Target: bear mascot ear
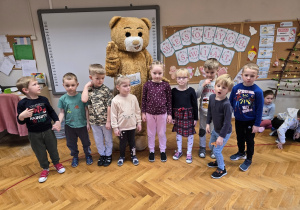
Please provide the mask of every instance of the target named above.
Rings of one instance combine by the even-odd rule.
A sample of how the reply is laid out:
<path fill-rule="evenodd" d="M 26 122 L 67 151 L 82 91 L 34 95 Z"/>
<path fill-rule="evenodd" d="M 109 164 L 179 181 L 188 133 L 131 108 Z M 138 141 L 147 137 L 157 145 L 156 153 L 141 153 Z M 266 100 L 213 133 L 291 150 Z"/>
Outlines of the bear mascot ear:
<path fill-rule="evenodd" d="M 109 27 L 112 29 L 121 18 L 121 16 L 114 16 L 110 21 L 109 23 Z"/>
<path fill-rule="evenodd" d="M 146 26 L 147 24 L 148 29 L 150 29 L 152 25 L 149 19 L 147 18 L 141 18 L 142 21 L 145 22 Z"/>

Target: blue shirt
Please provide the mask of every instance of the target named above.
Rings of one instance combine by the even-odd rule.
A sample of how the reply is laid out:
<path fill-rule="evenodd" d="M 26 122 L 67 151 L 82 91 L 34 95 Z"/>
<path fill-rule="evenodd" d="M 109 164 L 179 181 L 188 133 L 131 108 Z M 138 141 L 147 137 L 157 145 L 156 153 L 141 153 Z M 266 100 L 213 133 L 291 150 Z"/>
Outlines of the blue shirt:
<path fill-rule="evenodd" d="M 234 86 L 230 95 L 230 101 L 231 105 L 233 108 L 235 119 L 241 121 L 255 121 L 254 124 L 256 126 L 260 126 L 262 115 L 264 101 L 263 92 L 255 83 L 251 86 L 244 86 L 243 83 L 240 83 L 235 86 Z"/>
<path fill-rule="evenodd" d="M 263 108 L 262 120 L 272 120 L 274 117 L 275 109 L 275 105 L 276 104 L 272 103 L 268 105 L 265 105 L 264 103 Z"/>

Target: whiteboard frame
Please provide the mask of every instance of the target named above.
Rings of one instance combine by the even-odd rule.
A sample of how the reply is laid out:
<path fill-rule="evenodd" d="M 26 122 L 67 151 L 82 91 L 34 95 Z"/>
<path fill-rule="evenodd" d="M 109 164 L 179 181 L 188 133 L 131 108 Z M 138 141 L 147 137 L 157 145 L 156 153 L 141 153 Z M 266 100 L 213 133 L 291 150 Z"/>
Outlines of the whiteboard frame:
<path fill-rule="evenodd" d="M 48 69 L 52 90 L 53 95 L 61 95 L 66 93 L 66 91 L 60 92 L 57 91 L 55 87 L 56 87 L 54 83 L 54 76 L 57 77 L 55 76 L 57 75 L 53 75 L 50 61 L 50 56 L 48 52 L 48 48 L 47 46 L 45 29 L 44 27 L 42 14 L 61 13 L 72 13 L 93 12 L 101 12 L 114 11 L 112 12 L 119 11 L 141 10 L 155 10 L 156 14 L 156 44 L 157 60 L 160 60 L 160 55 L 161 57 L 159 45 L 160 47 L 160 9 L 159 5 L 148 5 L 146 6 L 141 6 L 119 7 L 113 7 L 91 8 L 76 8 L 68 9 L 70 8 L 60 9 L 41 9 L 37 10 L 40 27 L 46 58 Z M 108 25 L 110 23 L 107 23 L 107 27 Z M 78 91 L 81 92 L 81 90 Z"/>

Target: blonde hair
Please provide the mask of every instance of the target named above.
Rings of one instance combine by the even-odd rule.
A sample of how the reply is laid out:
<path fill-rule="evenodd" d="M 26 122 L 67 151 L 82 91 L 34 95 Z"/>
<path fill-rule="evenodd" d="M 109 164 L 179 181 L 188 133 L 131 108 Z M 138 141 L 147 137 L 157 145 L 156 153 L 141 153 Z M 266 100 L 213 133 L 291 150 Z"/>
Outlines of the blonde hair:
<path fill-rule="evenodd" d="M 28 88 L 30 82 L 33 81 L 37 81 L 36 78 L 29 76 L 24 76 L 26 77 L 22 77 L 17 80 L 16 85 L 17 89 L 24 94 L 25 94 L 22 89 L 24 88 Z"/>
<path fill-rule="evenodd" d="M 117 79 L 115 83 L 116 86 L 119 86 L 127 80 L 130 82 L 130 78 L 126 77 L 128 76 L 120 75 Z"/>
<path fill-rule="evenodd" d="M 64 80 L 73 80 L 73 79 L 77 82 L 78 82 L 77 77 L 76 75 L 70 72 L 69 72 L 64 75 L 62 80 L 64 84 Z"/>
<path fill-rule="evenodd" d="M 165 68 L 165 64 L 164 66 L 163 62 L 159 61 L 153 61 L 151 65 L 150 66 L 150 72 L 152 70 L 154 66 L 160 66 L 163 70 L 164 72 Z"/>
<path fill-rule="evenodd" d="M 248 68 L 252 70 L 256 70 L 258 74 L 259 70 L 259 68 L 257 64 L 253 63 L 249 63 L 245 65 L 244 65 L 242 69 L 243 69 L 242 72 L 243 74 L 244 70 L 244 69 Z"/>
<path fill-rule="evenodd" d="M 220 76 L 216 79 L 215 85 L 219 84 L 223 85 L 227 87 L 229 91 L 231 91 L 234 85 L 234 82 L 229 74 L 224 74 Z"/>
<path fill-rule="evenodd" d="M 177 76 L 175 77 L 179 77 L 184 75 L 185 76 L 189 79 L 190 78 L 190 74 L 188 70 L 185 68 L 181 68 L 177 70 L 175 75 Z"/>
<path fill-rule="evenodd" d="M 93 75 L 98 74 L 105 75 L 106 73 L 106 72 L 102 65 L 100 64 L 91 64 L 89 67 L 89 74 L 93 76 Z"/>
<path fill-rule="evenodd" d="M 211 59 L 206 60 L 204 64 L 204 68 L 210 70 L 217 70 L 219 66 L 219 64 L 218 60 L 214 58 L 209 58 Z"/>

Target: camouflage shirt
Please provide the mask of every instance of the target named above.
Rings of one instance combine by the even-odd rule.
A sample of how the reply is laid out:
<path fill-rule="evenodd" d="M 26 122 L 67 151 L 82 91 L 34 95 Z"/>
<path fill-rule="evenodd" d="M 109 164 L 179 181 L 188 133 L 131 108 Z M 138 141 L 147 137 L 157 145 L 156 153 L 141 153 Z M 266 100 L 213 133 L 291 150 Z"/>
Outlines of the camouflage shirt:
<path fill-rule="evenodd" d="M 100 126 L 102 126 L 106 124 L 107 118 L 107 107 L 111 107 L 112 94 L 109 88 L 103 84 L 101 86 L 96 88 L 91 86 L 88 90 L 88 102 L 89 116 L 89 120 L 90 124 L 94 124 Z"/>

